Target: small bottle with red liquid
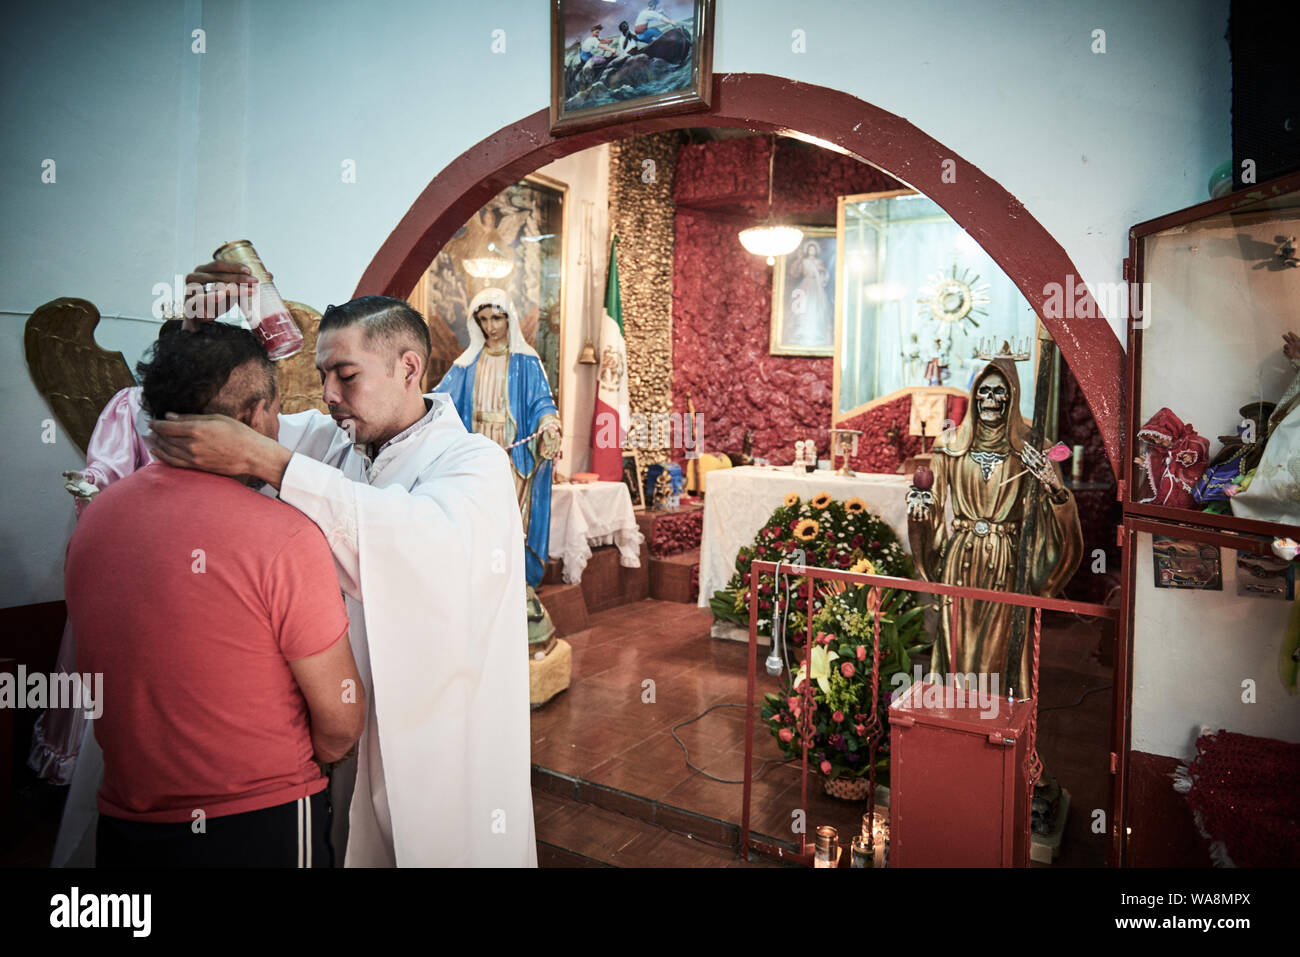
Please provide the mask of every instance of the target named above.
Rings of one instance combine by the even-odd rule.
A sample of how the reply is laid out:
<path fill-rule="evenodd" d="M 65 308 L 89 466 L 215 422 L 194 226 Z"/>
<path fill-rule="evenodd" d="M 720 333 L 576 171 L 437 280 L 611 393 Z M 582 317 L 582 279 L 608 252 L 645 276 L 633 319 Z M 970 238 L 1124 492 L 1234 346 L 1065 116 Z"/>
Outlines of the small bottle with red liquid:
<path fill-rule="evenodd" d="M 248 240 L 236 240 L 223 245 L 214 252 L 213 259 L 246 265 L 258 283 L 256 295 L 247 309 L 241 308 L 250 327 L 262 342 L 271 360 L 281 360 L 296 354 L 303 348 L 304 340 L 288 309 L 273 283 L 271 275 Z"/>

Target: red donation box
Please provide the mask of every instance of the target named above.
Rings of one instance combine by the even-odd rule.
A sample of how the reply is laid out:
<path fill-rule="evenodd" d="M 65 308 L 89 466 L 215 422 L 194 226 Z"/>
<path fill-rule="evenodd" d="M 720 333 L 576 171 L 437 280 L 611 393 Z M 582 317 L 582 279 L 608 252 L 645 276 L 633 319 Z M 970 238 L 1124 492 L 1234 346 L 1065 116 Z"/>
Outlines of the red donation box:
<path fill-rule="evenodd" d="M 1030 811 L 1025 768 L 1028 744 L 1028 727 L 1033 701 L 1009 703 L 1005 697 L 978 698 L 976 692 L 917 682 L 891 705 L 890 824 L 890 867 L 1028 867 Z"/>

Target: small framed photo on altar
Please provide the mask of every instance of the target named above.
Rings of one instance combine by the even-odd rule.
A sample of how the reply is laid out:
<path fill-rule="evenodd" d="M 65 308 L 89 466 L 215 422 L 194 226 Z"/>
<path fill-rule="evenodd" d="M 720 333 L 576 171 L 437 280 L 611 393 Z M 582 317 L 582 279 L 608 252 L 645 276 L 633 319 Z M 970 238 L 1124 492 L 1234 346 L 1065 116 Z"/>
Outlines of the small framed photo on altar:
<path fill-rule="evenodd" d="M 634 508 L 641 508 L 645 506 L 641 471 L 639 467 L 635 452 L 624 452 L 622 459 L 622 481 L 628 488 Z"/>
<path fill-rule="evenodd" d="M 707 110 L 711 101 L 714 0 L 552 0 L 551 135 L 561 135 L 633 119 Z"/>
<path fill-rule="evenodd" d="M 824 227 L 800 227 L 805 235 L 798 248 L 791 253 L 776 257 L 773 270 L 772 309 L 770 354 L 798 356 L 833 356 L 835 346 L 835 303 L 837 238 L 835 229 Z"/>

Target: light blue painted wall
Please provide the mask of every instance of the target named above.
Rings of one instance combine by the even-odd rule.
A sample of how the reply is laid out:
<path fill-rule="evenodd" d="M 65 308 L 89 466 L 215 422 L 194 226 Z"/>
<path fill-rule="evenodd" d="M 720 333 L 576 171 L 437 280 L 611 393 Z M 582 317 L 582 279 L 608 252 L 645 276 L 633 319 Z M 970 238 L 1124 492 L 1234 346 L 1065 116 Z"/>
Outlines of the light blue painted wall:
<path fill-rule="evenodd" d="M 230 238 L 253 237 L 286 296 L 318 306 L 346 300 L 372 255 L 430 179 L 462 151 L 548 103 L 549 6 L 536 0 L 440 0 L 225 2 L 134 0 L 125 8 L 79 0 L 12 11 L 0 41 L 0 177 L 0 255 L 0 415 L 6 442 L 0 606 L 58 599 L 71 510 L 57 473 L 80 463 L 66 436 L 42 446 L 39 425 L 50 413 L 30 383 L 21 347 L 21 323 L 33 308 L 59 295 L 82 295 L 111 317 L 100 325 L 100 343 L 135 358 L 155 333 L 149 315 L 153 286 L 206 259 L 217 244 Z M 1130 224 L 1202 200 L 1210 171 L 1230 155 L 1227 0 L 1067 3 L 1062 0 L 788 3 L 775 0 L 718 0 L 715 71 L 770 73 L 840 89 L 904 117 L 1000 182 L 1057 238 L 1088 282 L 1117 281 Z M 58 162 L 57 184 L 40 183 L 42 159 Z M 206 53 L 191 53 L 191 29 L 206 29 Z M 1107 53 L 1090 53 L 1092 30 L 1105 29 Z M 506 54 L 490 52 L 495 29 L 506 30 Z M 356 161 L 357 183 L 341 182 L 343 160 Z M 790 50 L 795 29 L 806 31 L 807 53 Z"/>

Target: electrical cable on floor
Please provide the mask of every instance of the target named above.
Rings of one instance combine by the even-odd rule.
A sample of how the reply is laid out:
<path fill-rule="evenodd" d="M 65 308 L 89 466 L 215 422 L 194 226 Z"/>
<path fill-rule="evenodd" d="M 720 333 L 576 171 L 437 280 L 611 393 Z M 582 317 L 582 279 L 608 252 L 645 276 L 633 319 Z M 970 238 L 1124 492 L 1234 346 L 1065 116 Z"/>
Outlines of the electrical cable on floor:
<path fill-rule="evenodd" d="M 677 729 L 696 722 L 717 708 L 728 707 L 744 710 L 746 705 L 730 703 L 721 703 L 710 707 L 700 714 L 674 726 L 669 730 L 673 738 L 682 749 L 688 767 L 713 781 L 729 784 L 744 784 L 744 779 L 733 780 L 720 778 L 696 766 L 690 759 L 689 751 L 686 745 L 676 734 Z M 793 762 L 794 758 L 778 761 L 766 758 L 752 779 L 757 780 L 763 773 L 769 764 L 785 764 Z"/>
<path fill-rule="evenodd" d="M 1060 705 L 1038 709 L 1039 715 L 1049 711 L 1067 709 L 1077 707 L 1090 695 L 1097 692 L 1110 689 L 1113 684 L 1107 684 L 1088 690 L 1073 704 L 1065 705 Z"/>
<path fill-rule="evenodd" d="M 682 749 L 688 767 L 713 781 L 729 784 L 744 784 L 743 779 L 724 779 L 716 776 L 695 765 L 691 760 L 687 746 L 676 734 L 677 729 L 698 721 L 717 708 L 728 707 L 745 710 L 745 705 L 730 703 L 721 703 L 711 707 L 694 717 L 673 726 L 670 730 L 673 738 Z M 1112 688 L 1110 683 L 1088 690 L 1075 702 L 1068 705 L 1059 705 L 1039 709 L 1039 714 L 1051 711 L 1078 707 L 1089 695 Z M 796 759 L 790 758 L 780 761 L 765 759 L 754 776 L 754 780 L 759 779 L 770 764 L 792 764 Z"/>

